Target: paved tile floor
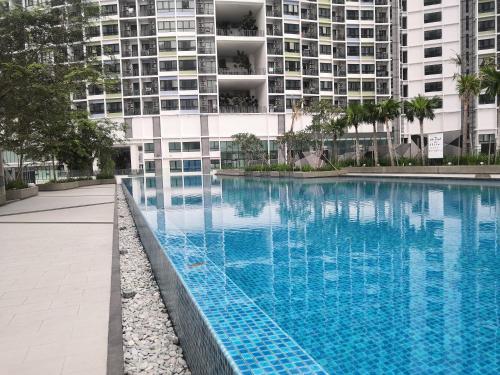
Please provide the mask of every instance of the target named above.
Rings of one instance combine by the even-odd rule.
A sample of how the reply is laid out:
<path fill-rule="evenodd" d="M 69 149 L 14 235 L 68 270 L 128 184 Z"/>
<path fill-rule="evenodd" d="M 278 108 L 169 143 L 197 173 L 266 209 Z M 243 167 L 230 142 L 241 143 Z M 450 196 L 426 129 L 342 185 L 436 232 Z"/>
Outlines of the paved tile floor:
<path fill-rule="evenodd" d="M 58 192 L 40 192 L 39 196 L 0 207 L 0 374 L 18 375 L 27 374 L 88 374 L 97 375 L 106 373 L 107 346 L 113 230 L 115 185 L 101 185 Z"/>

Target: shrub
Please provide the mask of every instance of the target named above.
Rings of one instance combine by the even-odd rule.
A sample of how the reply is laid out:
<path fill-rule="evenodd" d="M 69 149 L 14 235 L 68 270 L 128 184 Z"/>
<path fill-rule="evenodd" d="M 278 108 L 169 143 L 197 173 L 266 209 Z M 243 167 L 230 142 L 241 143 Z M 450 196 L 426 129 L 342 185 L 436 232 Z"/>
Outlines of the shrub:
<path fill-rule="evenodd" d="M 12 190 L 19 189 L 23 189 L 28 187 L 28 184 L 21 180 L 13 180 L 6 183 L 6 190 Z"/>

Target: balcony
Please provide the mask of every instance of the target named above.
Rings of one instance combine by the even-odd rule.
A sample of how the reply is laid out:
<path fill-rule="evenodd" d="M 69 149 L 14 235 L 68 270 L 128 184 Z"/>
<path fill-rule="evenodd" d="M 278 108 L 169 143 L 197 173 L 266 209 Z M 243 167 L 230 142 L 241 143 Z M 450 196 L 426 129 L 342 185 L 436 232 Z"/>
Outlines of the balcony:
<path fill-rule="evenodd" d="M 266 69 L 264 68 L 258 68 L 256 69 L 251 67 L 247 68 L 238 67 L 230 68 L 220 68 L 219 66 L 218 73 L 220 75 L 265 75 L 266 73 Z"/>
<path fill-rule="evenodd" d="M 196 6 L 196 11 L 198 15 L 213 15 L 214 13 L 214 7 L 213 3 L 197 3 Z"/>
<path fill-rule="evenodd" d="M 217 35 L 220 36 L 237 37 L 235 36 L 252 37 L 261 37 L 265 36 L 264 32 L 261 30 L 249 30 L 233 28 L 217 28 Z"/>

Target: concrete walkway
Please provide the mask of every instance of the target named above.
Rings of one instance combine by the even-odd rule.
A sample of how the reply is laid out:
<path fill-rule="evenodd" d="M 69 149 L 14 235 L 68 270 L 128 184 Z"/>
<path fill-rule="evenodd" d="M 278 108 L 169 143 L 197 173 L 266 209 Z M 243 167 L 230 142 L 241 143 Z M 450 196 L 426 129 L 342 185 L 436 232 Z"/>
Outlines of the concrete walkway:
<path fill-rule="evenodd" d="M 27 374 L 90 374 L 95 375 L 106 374 L 107 361 L 114 218 L 115 185 L 101 185 L 57 192 L 42 192 L 36 197 L 8 204 L 0 208 L 0 374 L 18 375 Z"/>

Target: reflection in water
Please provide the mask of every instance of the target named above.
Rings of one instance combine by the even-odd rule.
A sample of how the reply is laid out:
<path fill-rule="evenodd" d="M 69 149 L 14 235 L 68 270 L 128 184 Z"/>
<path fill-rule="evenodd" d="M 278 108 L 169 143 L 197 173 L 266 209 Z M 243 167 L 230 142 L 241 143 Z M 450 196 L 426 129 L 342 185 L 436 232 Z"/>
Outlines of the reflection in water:
<path fill-rule="evenodd" d="M 158 230 L 201 250 L 206 260 L 214 263 L 330 373 L 500 373 L 500 298 L 499 294 L 500 258 L 500 188 L 400 182 L 330 181 L 275 181 L 227 178 L 209 187 L 183 186 L 152 190 L 152 195 L 161 196 L 166 210 L 158 210 L 153 220 L 158 224 Z"/>

